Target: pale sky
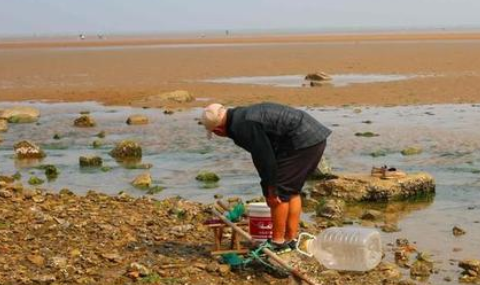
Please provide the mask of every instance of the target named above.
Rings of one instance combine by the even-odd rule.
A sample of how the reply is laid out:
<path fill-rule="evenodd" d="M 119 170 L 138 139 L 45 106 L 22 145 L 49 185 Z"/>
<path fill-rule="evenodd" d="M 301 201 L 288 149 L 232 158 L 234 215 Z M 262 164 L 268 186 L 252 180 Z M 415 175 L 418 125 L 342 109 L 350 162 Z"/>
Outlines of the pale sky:
<path fill-rule="evenodd" d="M 195 31 L 228 30 L 315 29 L 319 30 L 330 29 L 397 28 L 480 28 L 480 0 L 0 0 L 0 35 L 65 34 L 90 33 L 117 33 Z"/>

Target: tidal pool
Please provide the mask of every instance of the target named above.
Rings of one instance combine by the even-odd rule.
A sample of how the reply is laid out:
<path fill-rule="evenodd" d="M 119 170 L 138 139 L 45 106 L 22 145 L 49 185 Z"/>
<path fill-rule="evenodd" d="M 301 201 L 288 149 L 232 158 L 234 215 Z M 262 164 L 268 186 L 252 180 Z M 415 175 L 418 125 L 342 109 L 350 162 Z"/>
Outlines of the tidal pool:
<path fill-rule="evenodd" d="M 0 110 L 13 105 L 31 105 L 40 109 L 42 114 L 38 124 L 10 124 L 9 132 L 1 134 L 4 140 L 0 145 L 0 174 L 12 175 L 18 170 L 22 175 L 22 182 L 26 184 L 29 177 L 34 174 L 44 179 L 43 173 L 32 165 L 21 164 L 13 158 L 13 143 L 28 138 L 46 149 L 47 157 L 40 163 L 57 165 L 61 173 L 57 179 L 40 186 L 55 191 L 67 188 L 81 195 L 90 189 L 112 194 L 122 191 L 138 196 L 145 193 L 130 186 L 129 182 L 144 170 L 124 168 L 108 155 L 115 143 L 123 139 L 134 139 L 143 146 L 144 154 L 142 162 L 154 164 L 150 171 L 156 185 L 165 187 L 164 191 L 153 196 L 158 199 L 179 195 L 185 198 L 205 202 L 212 202 L 214 194 L 222 194 L 226 197 L 235 195 L 247 199 L 260 195 L 259 181 L 248 153 L 237 147 L 228 139 L 216 138 L 208 140 L 202 127 L 196 122 L 201 110 L 197 109 L 166 115 L 160 109 L 137 109 L 126 107 L 106 107 L 93 102 L 79 103 L 60 103 L 34 102 L 30 103 L 0 103 Z M 442 279 L 447 276 L 456 281 L 460 272 L 456 261 L 465 258 L 480 258 L 480 133 L 477 128 L 480 117 L 480 105 L 452 105 L 380 107 L 303 108 L 333 130 L 325 155 L 331 161 L 334 172 L 352 172 L 369 173 L 371 167 L 387 164 L 409 172 L 424 171 L 431 173 L 436 178 L 437 194 L 432 200 L 417 202 L 399 202 L 379 206 L 388 208 L 401 229 L 398 233 L 383 234 L 384 244 L 394 243 L 396 238 L 407 238 L 421 250 L 431 253 L 439 272 L 430 278 L 431 284 L 449 284 Z M 78 159 L 80 155 L 99 154 L 104 160 L 104 165 L 112 167 L 111 171 L 83 170 L 79 168 Z M 210 170 L 216 172 L 221 178 L 217 188 L 206 189 L 194 179 L 200 170 Z M 81 111 L 88 111 L 97 122 L 97 127 L 88 129 L 74 127 L 73 122 Z M 130 114 L 144 114 L 150 118 L 151 124 L 142 126 L 129 126 L 125 122 Z M 424 150 L 420 155 L 404 156 L 399 151 L 410 146 L 419 146 Z M 97 150 L 91 146 L 100 130 L 106 132 L 103 146 Z M 467 231 L 465 236 L 454 237 L 452 233 L 453 226 L 459 226 Z M 380 136 L 370 138 L 354 136 L 356 132 L 374 132 Z M 385 156 L 371 156 L 379 151 Z M 59 140 L 52 139 L 56 133 L 60 136 Z"/>
<path fill-rule="evenodd" d="M 223 78 L 209 79 L 202 81 L 205 82 L 213 83 L 234 84 L 266 85 L 276 87 L 310 87 L 310 82 L 304 79 L 306 75 L 282 75 L 278 76 L 265 76 L 243 77 L 235 77 Z M 412 75 L 382 74 L 335 74 L 331 76 L 333 80 L 327 81 L 321 81 L 322 85 L 330 85 L 336 87 L 341 87 L 353 84 L 375 83 L 396 81 L 412 79 L 418 76 Z"/>

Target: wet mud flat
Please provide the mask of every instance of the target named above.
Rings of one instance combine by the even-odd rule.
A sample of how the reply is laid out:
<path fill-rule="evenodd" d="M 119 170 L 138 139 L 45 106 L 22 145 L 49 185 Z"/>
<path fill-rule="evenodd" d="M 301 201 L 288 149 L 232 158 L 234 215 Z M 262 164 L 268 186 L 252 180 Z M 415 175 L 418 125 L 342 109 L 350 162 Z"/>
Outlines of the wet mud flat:
<path fill-rule="evenodd" d="M 428 279 L 431 284 L 449 284 L 444 278 L 456 280 L 462 270 L 458 266 L 458 261 L 467 258 L 479 258 L 474 254 L 479 252 L 478 214 L 480 210 L 478 186 L 480 182 L 478 175 L 480 166 L 479 133 L 474 131 L 480 116 L 480 108 L 476 105 L 456 105 L 415 106 L 376 108 L 349 106 L 338 108 L 304 108 L 311 114 L 334 131 L 328 143 L 326 156 L 330 161 L 334 172 L 368 173 L 372 165 L 380 166 L 384 164 L 397 167 L 407 172 L 427 171 L 435 177 L 437 194 L 426 201 L 410 201 L 385 204 L 380 203 L 352 205 L 348 207 L 354 213 L 351 217 L 356 217 L 366 209 L 380 209 L 400 228 L 400 232 L 382 233 L 387 251 L 393 249 L 397 239 L 406 238 L 422 251 L 429 252 L 435 264 L 435 273 Z M 24 164 L 14 159 L 12 146 L 17 140 L 32 139 L 44 149 L 48 156 L 40 163 L 57 165 L 60 171 L 59 178 L 36 187 L 48 189 L 54 194 L 65 188 L 83 196 L 91 189 L 114 196 L 121 191 L 138 198 L 147 194 L 132 187 L 129 182 L 137 175 L 143 173 L 145 169 L 132 169 L 117 162 L 107 154 L 119 140 L 126 139 L 136 139 L 142 146 L 145 152 L 141 163 L 150 163 L 154 166 L 148 170 L 158 185 L 165 187 L 162 192 L 146 196 L 160 200 L 175 196 L 181 196 L 189 200 L 210 203 L 216 193 L 226 197 L 239 196 L 245 200 L 259 196 L 258 180 L 248 154 L 237 148 L 229 140 L 215 139 L 209 142 L 205 137 L 205 132 L 196 120 L 201 111 L 197 109 L 166 115 L 160 109 L 138 109 L 122 107 L 106 107 L 93 103 L 69 104 L 36 103 L 31 104 L 40 109 L 42 114 L 38 124 L 11 124 L 8 132 L 1 134 L 4 140 L 0 145 L 0 174 L 11 175 L 18 171 L 22 177 L 20 181 L 26 186 L 31 175 L 43 175 L 34 165 Z M 78 156 L 90 153 L 100 155 L 111 169 L 105 172 L 97 170 L 81 170 L 78 165 Z M 209 188 L 194 179 L 200 170 L 215 171 L 222 178 L 213 188 Z M 97 120 L 97 127 L 90 129 L 73 128 L 73 120 L 86 111 Z M 149 117 L 152 123 L 142 126 L 129 126 L 125 124 L 126 117 L 138 112 Z M 106 132 L 103 147 L 93 148 L 92 144 L 101 130 Z M 466 231 L 466 235 L 456 236 L 451 233 L 454 226 L 458 226 Z M 384 221 L 369 223 L 356 219 L 352 222 L 375 227 Z M 322 222 L 309 219 L 315 226 L 306 231 L 316 232 Z M 386 254 L 385 262 L 394 262 L 393 254 Z M 421 150 L 408 155 L 406 150 L 414 147 Z M 19 103 L 1 103 L 0 109 L 5 108 Z M 210 238 L 197 237 L 202 243 Z M 60 139 L 54 139 L 55 134 L 59 134 Z M 313 182 L 306 188 L 313 187 Z M 12 202 L 3 201 L 8 205 Z"/>

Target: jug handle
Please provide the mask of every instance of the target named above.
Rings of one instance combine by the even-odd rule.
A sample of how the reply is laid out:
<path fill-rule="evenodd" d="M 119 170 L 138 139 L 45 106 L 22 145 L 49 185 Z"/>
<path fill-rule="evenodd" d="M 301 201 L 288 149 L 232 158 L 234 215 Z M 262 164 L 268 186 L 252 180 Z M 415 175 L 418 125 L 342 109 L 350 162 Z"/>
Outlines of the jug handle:
<path fill-rule="evenodd" d="M 299 246 L 301 243 L 302 237 L 308 237 L 306 238 L 315 240 L 317 238 L 313 235 L 308 233 L 300 233 L 298 240 L 296 244 L 296 250 L 300 253 L 309 257 L 311 257 L 314 255 L 307 252 L 300 250 Z"/>

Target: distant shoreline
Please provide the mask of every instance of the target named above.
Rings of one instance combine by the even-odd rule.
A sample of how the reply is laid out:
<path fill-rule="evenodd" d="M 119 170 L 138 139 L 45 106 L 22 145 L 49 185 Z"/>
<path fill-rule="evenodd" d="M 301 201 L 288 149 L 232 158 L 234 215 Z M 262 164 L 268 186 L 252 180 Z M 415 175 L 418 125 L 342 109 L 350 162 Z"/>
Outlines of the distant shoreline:
<path fill-rule="evenodd" d="M 396 41 L 448 41 L 471 40 L 480 40 L 480 31 L 435 31 L 425 32 L 421 31 L 389 32 L 381 32 L 369 33 L 365 32 L 343 33 L 299 34 L 255 34 L 235 35 L 215 34 L 192 36 L 194 35 L 145 35 L 133 36 L 105 35 L 102 39 L 95 35 L 86 35 L 84 41 L 78 37 L 40 37 L 36 38 L 32 37 L 18 38 L 0 38 L 0 49 L 44 48 L 81 47 L 126 46 L 161 45 L 196 44 L 259 44 L 270 43 L 274 44 L 289 43 L 295 43 L 362 42 L 383 41 L 381 42 Z"/>
<path fill-rule="evenodd" d="M 218 102 L 228 105 L 242 105 L 265 101 L 271 101 L 296 106 L 324 106 L 367 105 L 371 106 L 412 105 L 447 103 L 480 103 L 480 33 L 416 33 L 412 34 L 356 34 L 240 37 L 232 36 L 196 38 L 156 38 L 152 37 L 114 38 L 91 40 L 48 40 L 33 42 L 24 41 L 8 43 L 0 41 L 0 101 L 45 100 L 69 102 L 94 101 L 109 105 L 118 105 L 142 107 L 172 107 L 186 108 L 204 106 L 210 102 Z M 355 84 L 342 87 L 325 86 L 300 88 L 278 87 L 266 85 L 211 83 L 204 81 L 220 78 L 271 76 L 305 74 L 322 71 L 328 74 L 385 75 L 416 75 L 408 80 Z M 176 90 L 185 90 L 201 100 L 183 104 L 151 100 L 155 95 Z"/>

